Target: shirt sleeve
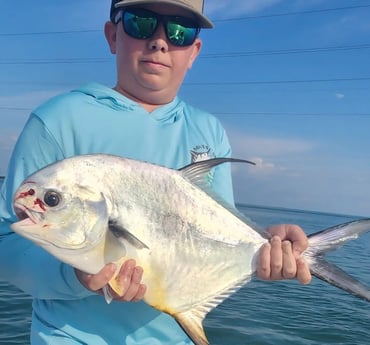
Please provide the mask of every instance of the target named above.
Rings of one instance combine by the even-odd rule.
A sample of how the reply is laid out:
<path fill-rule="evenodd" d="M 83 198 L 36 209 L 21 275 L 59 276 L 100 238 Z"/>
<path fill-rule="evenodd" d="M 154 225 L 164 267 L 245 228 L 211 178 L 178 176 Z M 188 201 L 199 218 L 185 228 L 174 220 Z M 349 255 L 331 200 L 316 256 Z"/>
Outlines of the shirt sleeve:
<path fill-rule="evenodd" d="M 9 282 L 36 298 L 43 299 L 76 299 L 93 294 L 82 286 L 79 282 L 72 267 L 61 262 L 36 245 L 13 232 L 9 226 L 18 219 L 13 211 L 13 196 L 17 188 L 27 176 L 45 166 L 63 158 L 63 152 L 43 122 L 32 113 L 17 142 L 10 160 L 6 178 L 0 192 L 0 279 Z"/>

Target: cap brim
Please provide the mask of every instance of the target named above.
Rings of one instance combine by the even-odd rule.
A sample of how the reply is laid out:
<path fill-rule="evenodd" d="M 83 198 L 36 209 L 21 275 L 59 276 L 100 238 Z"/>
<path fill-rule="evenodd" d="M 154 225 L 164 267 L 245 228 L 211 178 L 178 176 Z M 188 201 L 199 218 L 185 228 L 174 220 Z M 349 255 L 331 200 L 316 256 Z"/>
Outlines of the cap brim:
<path fill-rule="evenodd" d="M 214 24 L 205 16 L 199 13 L 188 7 L 184 4 L 178 2 L 174 4 L 174 1 L 168 0 L 161 0 L 160 3 L 174 5 L 185 9 L 189 11 L 195 16 L 200 28 L 213 28 Z M 130 6 L 142 4 L 149 4 L 153 2 L 146 0 L 125 0 L 119 2 L 115 4 L 115 8 Z"/>

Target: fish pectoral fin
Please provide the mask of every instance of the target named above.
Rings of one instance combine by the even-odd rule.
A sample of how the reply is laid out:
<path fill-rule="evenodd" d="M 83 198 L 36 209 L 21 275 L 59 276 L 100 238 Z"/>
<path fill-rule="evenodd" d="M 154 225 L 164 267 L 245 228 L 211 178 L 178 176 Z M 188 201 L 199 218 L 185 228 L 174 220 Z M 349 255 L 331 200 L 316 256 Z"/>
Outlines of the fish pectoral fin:
<path fill-rule="evenodd" d="M 191 309 L 191 310 L 184 312 L 172 315 L 184 331 L 194 343 L 196 345 L 210 345 L 205 334 L 202 322 L 209 310 L 197 309 Z"/>
<path fill-rule="evenodd" d="M 113 233 L 116 238 L 120 241 L 127 242 L 131 244 L 134 247 L 138 249 L 149 249 L 149 247 L 121 225 L 121 224 L 114 220 L 109 220 L 108 224 L 108 228 L 111 233 Z"/>

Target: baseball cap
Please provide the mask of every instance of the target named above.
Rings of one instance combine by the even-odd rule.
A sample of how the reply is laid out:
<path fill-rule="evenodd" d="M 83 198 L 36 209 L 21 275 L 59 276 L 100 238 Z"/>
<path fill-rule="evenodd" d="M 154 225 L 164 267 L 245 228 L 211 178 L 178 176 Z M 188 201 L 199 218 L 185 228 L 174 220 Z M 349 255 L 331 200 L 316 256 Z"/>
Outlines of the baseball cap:
<path fill-rule="evenodd" d="M 212 22 L 205 16 L 203 14 L 204 0 L 112 0 L 110 12 L 110 19 L 113 21 L 114 14 L 116 13 L 116 9 L 122 7 L 139 5 L 146 4 L 168 4 L 183 8 L 188 10 L 192 12 L 195 16 L 200 28 L 213 28 L 214 26 Z"/>

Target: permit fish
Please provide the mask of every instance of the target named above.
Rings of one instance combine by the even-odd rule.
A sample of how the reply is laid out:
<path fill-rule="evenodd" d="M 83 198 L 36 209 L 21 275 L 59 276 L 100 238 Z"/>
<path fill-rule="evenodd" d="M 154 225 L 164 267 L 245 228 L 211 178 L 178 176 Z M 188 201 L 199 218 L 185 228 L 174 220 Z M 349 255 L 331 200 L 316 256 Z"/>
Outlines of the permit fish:
<path fill-rule="evenodd" d="M 261 246 L 269 240 L 268 234 L 232 207 L 224 202 L 211 191 L 207 177 L 211 169 L 221 164 L 231 162 L 252 162 L 229 158 L 216 158 L 194 163 L 177 170 L 112 155 L 95 154 L 71 157 L 52 164 L 31 175 L 21 185 L 14 195 L 14 208 L 19 220 L 11 226 L 14 231 L 39 245 L 60 260 L 85 272 L 93 274 L 99 272 L 106 263 L 115 262 L 118 268 L 129 258 L 135 259 L 137 264 L 143 267 L 144 273 L 142 281 L 147 287 L 144 301 L 160 311 L 170 314 L 180 325 L 196 345 L 209 345 L 202 323 L 207 313 L 249 281 L 255 272 L 257 259 Z M 302 255 L 308 262 L 313 275 L 358 297 L 370 301 L 370 289 L 324 258 L 325 253 L 336 248 L 370 230 L 370 219 L 360 219 L 315 233 L 309 237 L 309 247 Z M 113 278 L 108 284 L 120 295 L 121 288 Z M 202 280 L 202 286 L 193 283 Z"/>

